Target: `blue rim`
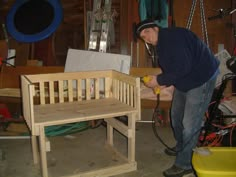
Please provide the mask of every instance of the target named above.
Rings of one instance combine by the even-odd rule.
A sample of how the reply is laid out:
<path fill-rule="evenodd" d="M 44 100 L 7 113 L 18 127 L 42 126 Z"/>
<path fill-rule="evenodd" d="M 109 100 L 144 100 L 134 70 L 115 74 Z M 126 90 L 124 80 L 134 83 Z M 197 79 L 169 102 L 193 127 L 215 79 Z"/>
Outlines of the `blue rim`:
<path fill-rule="evenodd" d="M 18 0 L 12 7 L 7 16 L 6 25 L 6 27 L 11 36 L 18 41 L 23 42 L 34 42 L 42 40 L 48 37 L 57 29 L 61 22 L 62 18 L 62 7 L 58 0 L 49 0 L 48 3 L 50 3 L 54 10 L 54 14 L 55 12 L 54 18 L 51 24 L 46 29 L 41 32 L 35 34 L 29 35 L 27 35 L 18 31 L 15 26 L 14 21 L 14 17 L 16 12 L 20 6 L 29 1 L 30 0 L 24 0 L 20 1 Z"/>

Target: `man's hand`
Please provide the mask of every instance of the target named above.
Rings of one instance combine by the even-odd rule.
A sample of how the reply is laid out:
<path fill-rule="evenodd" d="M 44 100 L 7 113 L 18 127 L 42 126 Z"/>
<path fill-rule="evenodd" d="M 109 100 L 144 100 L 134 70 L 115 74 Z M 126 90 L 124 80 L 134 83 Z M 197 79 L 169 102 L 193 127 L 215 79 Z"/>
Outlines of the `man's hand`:
<path fill-rule="evenodd" d="M 143 79 L 145 86 L 146 86 L 150 88 L 160 87 L 159 86 L 159 85 L 156 79 L 156 76 L 154 75 L 147 75 L 149 76 L 145 76 Z"/>
<path fill-rule="evenodd" d="M 144 83 L 144 85 L 150 88 L 152 88 L 155 94 L 159 94 L 161 89 L 165 88 L 167 86 L 160 86 L 158 82 L 157 81 L 156 77 L 158 76 L 154 75 L 149 75 L 144 77 L 142 78 L 144 79 L 142 79 Z"/>
<path fill-rule="evenodd" d="M 158 85 L 160 84 L 158 83 L 156 78 L 158 77 L 155 75 L 148 75 L 144 77 L 142 78 L 144 79 L 142 79 L 144 83 L 144 85 L 150 88 L 154 88 L 157 87 L 162 88 L 160 89 L 167 87 L 165 86 Z"/>

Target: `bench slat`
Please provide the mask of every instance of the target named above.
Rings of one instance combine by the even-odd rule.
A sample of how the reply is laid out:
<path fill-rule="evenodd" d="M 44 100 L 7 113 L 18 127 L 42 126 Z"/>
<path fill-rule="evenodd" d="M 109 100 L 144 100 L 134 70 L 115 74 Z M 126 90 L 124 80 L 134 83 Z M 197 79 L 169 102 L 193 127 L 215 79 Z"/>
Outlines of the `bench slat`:
<path fill-rule="evenodd" d="M 78 102 L 71 102 L 46 105 L 36 105 L 34 106 L 35 118 L 35 124 L 40 123 L 46 125 L 54 125 L 68 123 L 84 121 L 99 119 L 101 119 L 109 117 L 114 117 L 126 114 L 127 113 L 136 112 L 138 111 L 134 108 L 125 104 L 124 104 L 117 100 L 113 98 L 106 98 L 108 99 L 104 99 L 96 100 L 97 99 Z"/>

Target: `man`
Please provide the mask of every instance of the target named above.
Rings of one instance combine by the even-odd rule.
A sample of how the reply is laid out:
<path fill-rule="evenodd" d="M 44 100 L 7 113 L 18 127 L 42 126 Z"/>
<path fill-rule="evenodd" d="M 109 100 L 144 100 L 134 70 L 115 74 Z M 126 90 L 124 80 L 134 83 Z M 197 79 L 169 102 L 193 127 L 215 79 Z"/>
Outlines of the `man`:
<path fill-rule="evenodd" d="M 157 52 L 159 65 L 163 73 L 156 76 L 151 75 L 151 80 L 145 85 L 148 87 L 153 88 L 160 87 L 161 88 L 172 85 L 176 87 L 173 96 L 171 111 L 171 123 L 176 141 L 176 145 L 173 150 L 166 148 L 165 153 L 169 155 L 177 155 L 173 166 L 163 172 L 163 175 L 167 177 L 179 177 L 193 172 L 191 163 L 192 159 L 192 150 L 196 147 L 204 116 L 204 114 L 207 109 L 213 93 L 218 72 L 219 61 L 214 56 L 208 47 L 192 32 L 184 28 L 164 28 L 158 27 L 152 20 L 146 20 L 139 23 L 136 27 L 137 36 L 144 40 L 145 42 L 154 46 Z"/>

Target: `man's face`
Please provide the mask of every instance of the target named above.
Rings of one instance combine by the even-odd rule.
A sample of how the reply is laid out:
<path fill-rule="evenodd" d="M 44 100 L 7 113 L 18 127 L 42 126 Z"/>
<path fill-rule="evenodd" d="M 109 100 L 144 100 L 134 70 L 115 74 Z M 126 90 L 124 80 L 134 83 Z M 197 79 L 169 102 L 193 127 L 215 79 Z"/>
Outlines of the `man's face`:
<path fill-rule="evenodd" d="M 146 43 L 156 46 L 154 45 L 157 45 L 158 35 L 158 28 L 156 27 L 152 28 L 146 28 L 141 31 L 140 36 Z"/>

